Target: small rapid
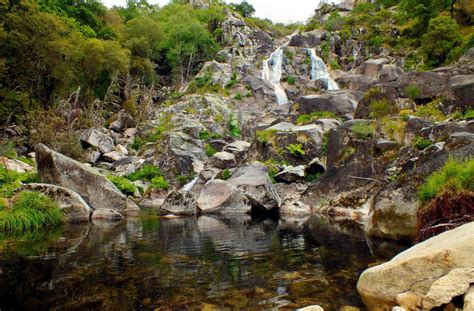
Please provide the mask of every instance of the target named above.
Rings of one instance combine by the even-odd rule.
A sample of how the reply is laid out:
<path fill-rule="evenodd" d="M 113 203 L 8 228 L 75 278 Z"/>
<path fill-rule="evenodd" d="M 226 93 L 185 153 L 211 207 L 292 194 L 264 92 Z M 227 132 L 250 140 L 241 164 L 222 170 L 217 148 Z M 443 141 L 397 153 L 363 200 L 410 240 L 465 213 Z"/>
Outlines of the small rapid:
<path fill-rule="evenodd" d="M 282 77 L 283 53 L 283 49 L 280 47 L 274 52 L 270 55 L 269 59 L 265 60 L 263 63 L 262 79 L 270 81 L 274 87 L 277 100 L 277 103 L 280 105 L 287 104 L 289 101 L 285 91 L 280 82 Z"/>
<path fill-rule="evenodd" d="M 321 80 L 327 82 L 327 90 L 337 90 L 340 88 L 334 80 L 330 78 L 329 73 L 325 64 L 321 58 L 317 56 L 315 48 L 311 49 L 308 49 L 308 53 L 311 58 L 311 69 L 310 76 L 312 81 Z"/>

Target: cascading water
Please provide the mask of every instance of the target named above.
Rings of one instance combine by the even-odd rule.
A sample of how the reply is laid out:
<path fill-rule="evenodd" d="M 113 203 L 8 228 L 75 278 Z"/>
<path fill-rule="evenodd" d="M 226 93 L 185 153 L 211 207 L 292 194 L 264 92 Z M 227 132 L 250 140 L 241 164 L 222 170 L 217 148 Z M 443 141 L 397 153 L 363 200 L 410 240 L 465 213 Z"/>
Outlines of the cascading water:
<path fill-rule="evenodd" d="M 197 182 L 199 178 L 199 176 L 195 177 L 192 181 L 185 185 L 184 186 L 182 189 L 182 191 L 186 191 L 187 192 L 192 191 L 192 190 Z"/>
<path fill-rule="evenodd" d="M 327 89 L 330 90 L 338 90 L 339 88 L 337 84 L 334 80 L 330 78 L 329 73 L 325 64 L 321 58 L 317 56 L 315 49 L 308 49 L 308 54 L 310 55 L 311 59 L 311 71 L 310 76 L 312 81 L 319 80 L 325 81 L 327 84 Z"/>
<path fill-rule="evenodd" d="M 271 82 L 275 90 L 275 94 L 277 98 L 277 103 L 280 105 L 287 104 L 289 101 L 285 91 L 280 82 L 282 75 L 283 53 L 283 48 L 279 48 L 270 55 L 269 59 L 265 60 L 263 64 L 262 78 Z"/>

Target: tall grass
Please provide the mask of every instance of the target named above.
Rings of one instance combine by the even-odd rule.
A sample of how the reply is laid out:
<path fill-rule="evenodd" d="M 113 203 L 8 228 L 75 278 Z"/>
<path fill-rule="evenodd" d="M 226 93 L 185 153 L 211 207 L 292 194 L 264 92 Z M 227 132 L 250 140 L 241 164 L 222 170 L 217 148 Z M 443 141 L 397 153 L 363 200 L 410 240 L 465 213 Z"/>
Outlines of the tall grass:
<path fill-rule="evenodd" d="M 440 170 L 429 176 L 425 183 L 419 188 L 418 195 L 419 198 L 422 203 L 427 203 L 445 191 L 449 191 L 458 192 L 463 190 L 474 191 L 474 159 L 470 158 L 463 161 L 458 161 L 454 159 L 450 158 Z"/>
<path fill-rule="evenodd" d="M 52 227 L 57 225 L 63 221 L 63 214 L 57 205 L 49 198 L 38 192 L 23 191 L 17 196 L 11 209 L 5 209 L 0 211 L 0 231 L 29 230 L 37 229 L 43 227 Z"/>

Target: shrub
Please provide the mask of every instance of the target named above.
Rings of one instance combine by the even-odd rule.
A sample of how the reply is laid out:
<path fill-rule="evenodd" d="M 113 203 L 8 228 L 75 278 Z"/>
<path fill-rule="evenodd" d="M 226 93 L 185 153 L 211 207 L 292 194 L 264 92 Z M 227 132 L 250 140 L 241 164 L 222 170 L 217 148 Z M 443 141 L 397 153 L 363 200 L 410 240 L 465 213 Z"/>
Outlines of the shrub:
<path fill-rule="evenodd" d="M 257 131 L 256 133 L 257 141 L 261 143 L 267 143 L 272 142 L 275 136 L 276 130 L 264 130 L 262 131 Z"/>
<path fill-rule="evenodd" d="M 459 26 L 453 18 L 441 15 L 430 20 L 427 33 L 423 37 L 422 49 L 425 53 L 427 55 L 428 61 L 432 66 L 437 66 L 445 62 L 448 55 L 454 48 L 462 43 Z"/>
<path fill-rule="evenodd" d="M 442 121 L 447 118 L 446 117 L 442 111 L 438 108 L 439 102 L 440 104 L 441 99 L 437 99 L 427 104 L 422 106 L 418 106 L 416 112 L 415 111 L 415 116 L 431 121 L 437 122 Z"/>
<path fill-rule="evenodd" d="M 205 144 L 205 152 L 208 157 L 212 157 L 213 155 L 217 153 L 217 150 L 213 147 L 211 145 L 207 144 L 206 146 Z"/>
<path fill-rule="evenodd" d="M 241 93 L 237 93 L 234 97 L 235 100 L 239 100 L 239 101 L 243 99 L 243 97 Z"/>
<path fill-rule="evenodd" d="M 213 139 L 219 139 L 223 138 L 223 136 L 217 133 L 212 133 L 208 131 L 201 131 L 199 134 L 199 139 L 205 141 L 207 141 Z"/>
<path fill-rule="evenodd" d="M 380 118 L 388 115 L 392 113 L 396 110 L 394 105 L 391 105 L 387 100 L 383 99 L 381 100 L 373 100 L 370 105 L 370 111 L 371 109 L 370 117 L 373 118 Z"/>
<path fill-rule="evenodd" d="M 431 140 L 423 138 L 424 137 L 416 137 L 414 141 L 414 145 L 417 149 L 422 150 L 426 149 L 427 148 L 433 144 L 433 143 Z"/>
<path fill-rule="evenodd" d="M 155 189 L 161 190 L 165 190 L 169 189 L 169 184 L 166 179 L 162 176 L 159 176 L 152 179 L 151 182 L 150 188 Z"/>
<path fill-rule="evenodd" d="M 162 176 L 162 174 L 161 170 L 157 167 L 153 165 L 145 164 L 138 170 L 131 174 L 127 176 L 127 180 L 128 179 L 132 181 L 136 181 L 141 180 L 150 181 L 154 178 L 158 176 Z"/>
<path fill-rule="evenodd" d="M 123 193 L 127 195 L 133 195 L 137 189 L 136 188 L 128 179 L 119 176 L 113 175 L 109 175 L 107 178 Z"/>
<path fill-rule="evenodd" d="M 37 229 L 43 227 L 51 227 L 60 224 L 63 220 L 63 214 L 56 203 L 49 198 L 38 192 L 23 191 L 19 193 L 15 200 L 11 209 L 5 209 L 0 211 L 0 230 L 4 231 L 23 230 L 28 230 Z"/>
<path fill-rule="evenodd" d="M 228 126 L 231 137 L 236 138 L 241 137 L 241 131 L 239 122 L 235 116 L 233 115 L 229 118 Z"/>
<path fill-rule="evenodd" d="M 469 109 L 465 112 L 464 117 L 466 119 L 474 118 L 474 109 Z"/>
<path fill-rule="evenodd" d="M 305 182 L 311 183 L 315 181 L 319 178 L 321 174 L 307 174 L 309 175 L 305 176 Z"/>
<path fill-rule="evenodd" d="M 330 63 L 330 68 L 333 70 L 341 69 L 341 68 L 338 62 L 336 61 L 338 60 L 332 60 Z"/>
<path fill-rule="evenodd" d="M 224 169 L 222 172 L 222 179 L 225 180 L 229 179 L 231 177 L 231 173 L 229 169 Z"/>
<path fill-rule="evenodd" d="M 375 131 L 373 126 L 371 123 L 365 122 L 361 122 L 352 126 L 351 130 L 352 132 L 356 137 L 357 138 L 362 139 L 366 139 L 374 136 Z"/>
<path fill-rule="evenodd" d="M 421 89 L 416 85 L 410 85 L 406 87 L 405 90 L 406 95 L 411 99 L 414 100 L 419 97 L 421 93 Z"/>
<path fill-rule="evenodd" d="M 231 76 L 231 79 L 226 83 L 225 87 L 226 89 L 230 89 L 234 87 L 237 82 L 237 73 L 235 72 L 233 72 Z"/>
<path fill-rule="evenodd" d="M 392 119 L 387 117 L 383 117 L 381 121 L 381 127 L 383 132 L 384 132 L 388 139 L 394 140 L 400 143 L 402 142 L 404 135 L 406 124 L 403 120 L 397 119 Z"/>
<path fill-rule="evenodd" d="M 178 175 L 176 178 L 177 181 L 182 185 L 186 184 L 190 179 L 189 176 L 183 175 Z"/>
<path fill-rule="evenodd" d="M 286 148 L 290 153 L 292 155 L 297 157 L 301 157 L 301 156 L 305 155 L 305 151 L 302 148 L 302 144 L 291 144 L 286 147 Z"/>
<path fill-rule="evenodd" d="M 328 111 L 314 111 L 309 114 L 305 114 L 301 115 L 297 118 L 296 122 L 298 125 L 302 125 L 310 123 L 316 120 L 325 118 L 330 119 L 334 119 L 338 117 L 335 113 Z"/>
<path fill-rule="evenodd" d="M 0 165 L 0 197 L 12 197 L 14 190 L 20 187 L 22 183 L 38 182 L 39 178 L 38 174 L 34 173 L 18 173 L 15 171 L 7 170 L 4 166 Z"/>
<path fill-rule="evenodd" d="M 419 188 L 418 195 L 419 198 L 422 203 L 426 203 L 433 199 L 444 192 L 449 190 L 455 193 L 463 190 L 472 191 L 474 190 L 474 159 L 470 158 L 463 161 L 458 161 L 451 158 L 446 161 L 444 166 L 438 171 L 429 176 L 424 184 Z"/>
<path fill-rule="evenodd" d="M 287 79 L 287 83 L 290 85 L 295 85 L 296 83 L 296 77 L 292 76 L 288 76 Z"/>

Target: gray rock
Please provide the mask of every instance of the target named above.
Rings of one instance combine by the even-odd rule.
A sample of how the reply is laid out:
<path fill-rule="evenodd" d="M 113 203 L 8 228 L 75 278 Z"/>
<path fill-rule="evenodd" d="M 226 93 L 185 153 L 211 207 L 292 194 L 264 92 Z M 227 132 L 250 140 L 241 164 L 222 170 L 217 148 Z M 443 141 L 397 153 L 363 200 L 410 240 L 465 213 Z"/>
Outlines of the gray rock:
<path fill-rule="evenodd" d="M 106 153 L 110 152 L 114 150 L 114 142 L 112 138 L 96 129 L 87 129 L 82 132 L 80 136 L 80 140 L 83 146 L 87 147 L 91 146 L 95 148 L 102 153 Z"/>
<path fill-rule="evenodd" d="M 313 48 L 319 45 L 326 36 L 327 32 L 323 30 L 312 30 L 314 31 L 305 32 L 297 34 L 292 36 L 289 45 L 290 46 L 308 48 Z"/>
<path fill-rule="evenodd" d="M 232 175 L 232 176 L 227 182 L 235 186 L 243 192 L 250 201 L 253 210 L 260 212 L 266 212 L 280 207 L 281 203 L 281 200 L 278 194 L 275 190 L 269 177 L 267 172 L 267 168 L 260 162 L 256 162 L 237 168 Z"/>
<path fill-rule="evenodd" d="M 381 70 L 382 70 L 383 66 L 389 62 L 388 59 L 382 58 L 378 59 L 370 59 L 366 61 L 354 71 L 357 74 L 361 74 L 375 80 L 379 79 L 379 75 Z"/>
<path fill-rule="evenodd" d="M 451 92 L 454 96 L 456 100 L 456 107 L 466 107 L 473 108 L 474 106 L 473 100 L 474 80 L 474 74 L 469 75 L 462 75 L 451 77 L 448 82 L 448 86 Z"/>
<path fill-rule="evenodd" d="M 234 154 L 227 152 L 223 151 L 225 152 L 218 152 L 211 157 L 210 160 L 210 164 L 215 167 L 221 169 L 223 169 L 232 168 L 236 166 L 236 158 Z"/>
<path fill-rule="evenodd" d="M 306 167 L 302 165 L 294 167 L 295 166 L 283 166 L 283 170 L 276 174 L 274 178 L 278 182 L 291 183 L 304 181 Z"/>
<path fill-rule="evenodd" d="M 459 133 L 454 133 L 446 140 L 445 147 L 448 150 L 452 150 L 460 148 L 467 145 L 474 144 L 474 133 L 462 132 L 457 132 Z"/>
<path fill-rule="evenodd" d="M 112 162 L 112 163 L 121 159 L 125 158 L 126 156 L 116 151 L 111 151 L 113 152 L 110 152 L 103 154 L 103 160 L 107 162 Z"/>
<path fill-rule="evenodd" d="M 5 167 L 6 169 L 10 171 L 14 171 L 18 173 L 22 173 L 31 172 L 35 170 L 35 168 L 19 160 L 13 159 L 9 159 L 5 157 L 0 157 L 0 165 Z"/>
<path fill-rule="evenodd" d="M 334 91 L 329 94 L 315 95 L 311 95 L 303 96 L 297 100 L 297 105 L 299 114 L 309 114 L 315 111 L 328 111 L 336 114 L 340 116 L 348 114 L 353 114 L 359 102 L 362 97 L 362 93 L 350 91 Z"/>
<path fill-rule="evenodd" d="M 95 210 L 104 209 L 111 209 L 123 215 L 136 215 L 139 211 L 139 207 L 124 195 L 104 176 L 98 173 L 96 170 L 52 150 L 40 143 L 36 148 L 37 164 L 39 174 L 43 183 L 47 183 L 64 187 L 72 190 L 76 192 Z"/>
<path fill-rule="evenodd" d="M 117 221 L 121 220 L 125 217 L 123 215 L 115 210 L 108 208 L 101 208 L 94 211 L 91 217 L 92 221 L 96 220 Z"/>
<path fill-rule="evenodd" d="M 240 213 L 250 213 L 251 207 L 245 195 L 236 187 L 226 181 L 218 180 L 212 180 L 204 185 L 197 201 L 198 207 L 204 214 L 215 213 L 219 214 Z"/>
<path fill-rule="evenodd" d="M 474 285 L 471 285 L 470 287 L 464 296 L 464 303 L 463 310 L 465 310 L 469 311 L 474 310 Z M 473 50 L 474 52 L 474 49 L 472 49 Z"/>
<path fill-rule="evenodd" d="M 185 191 L 179 190 L 173 192 L 169 194 L 161 206 L 158 211 L 159 215 L 165 216 L 169 214 L 181 216 L 191 216 L 196 214 L 197 210 L 197 204 L 195 194 L 189 191 Z"/>
<path fill-rule="evenodd" d="M 25 190 L 30 191 L 37 191 L 49 197 L 58 204 L 59 208 L 64 212 L 66 220 L 69 222 L 87 222 L 90 218 L 93 210 L 84 200 L 79 194 L 69 189 L 49 184 L 44 184 L 33 183 L 24 185 L 18 190 L 21 191 Z"/>
<path fill-rule="evenodd" d="M 388 309 L 397 305 L 401 305 L 406 308 L 420 308 L 419 304 L 425 298 L 436 281 L 447 275 L 454 269 L 474 269 L 474 259 L 472 255 L 474 251 L 474 223 L 470 223 L 443 233 L 419 244 L 398 255 L 388 262 L 381 265 L 370 268 L 363 272 L 357 284 L 357 288 L 365 304 L 370 308 Z M 408 295 L 414 298 L 406 299 Z M 406 305 L 412 302 L 416 305 Z M 449 285 L 456 285 L 454 282 Z"/>

